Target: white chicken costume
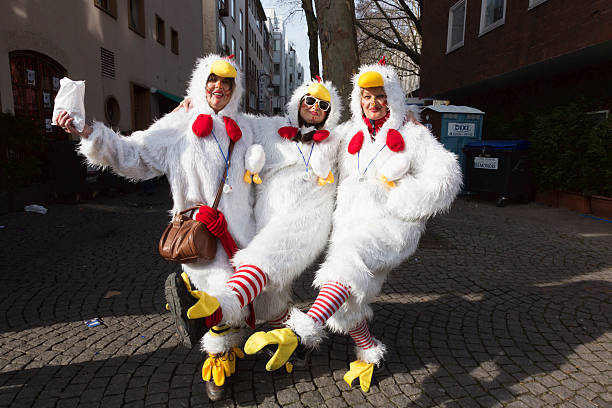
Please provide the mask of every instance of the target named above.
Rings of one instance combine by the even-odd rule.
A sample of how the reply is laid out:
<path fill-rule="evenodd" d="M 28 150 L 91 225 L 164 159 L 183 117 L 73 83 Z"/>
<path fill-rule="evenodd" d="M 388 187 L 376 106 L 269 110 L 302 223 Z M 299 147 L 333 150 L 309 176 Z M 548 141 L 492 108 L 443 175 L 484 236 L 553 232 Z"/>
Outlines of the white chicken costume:
<path fill-rule="evenodd" d="M 182 110 L 170 113 L 158 120 L 146 130 L 134 132 L 130 137 L 121 136 L 99 122 L 94 123 L 92 135 L 81 141 L 80 152 L 85 155 L 90 163 L 103 167 L 109 167 L 118 174 L 132 180 L 143 180 L 166 175 L 171 189 L 173 201 L 172 213 L 203 203 L 211 206 L 224 173 L 228 166 L 224 190 L 218 208 L 222 215 L 213 212 L 213 220 L 223 225 L 238 247 L 246 247 L 255 234 L 255 224 L 253 214 L 254 195 L 251 186 L 243 181 L 246 151 L 253 144 L 253 134 L 250 124 L 238 111 L 243 92 L 241 76 L 233 61 L 216 55 L 210 55 L 197 61 L 186 95 L 193 100 L 193 108 L 188 112 Z M 218 245 L 215 259 L 210 262 L 199 262 L 182 265 L 185 279 L 189 278 L 194 289 L 213 292 L 223 285 L 233 272 L 225 245 Z M 230 101 L 216 115 L 206 99 L 207 81 L 211 74 L 224 78 L 235 78 Z M 203 349 L 211 354 L 228 352 L 233 345 L 239 344 L 238 331 L 231 331 L 222 341 L 203 343 Z M 230 137 L 235 143 L 231 160 L 227 160 Z M 249 166 L 250 171 L 256 173 L 261 169 Z M 172 312 L 176 305 L 169 301 L 169 307 Z"/>
<path fill-rule="evenodd" d="M 335 129 L 343 137 L 339 155 L 339 182 L 330 245 L 324 262 L 316 274 L 313 284 L 320 289 L 319 295 L 307 314 L 293 308 L 284 329 L 253 334 L 245 345 L 246 353 L 255 353 L 267 344 L 279 344 L 278 349 L 266 366 L 270 371 L 282 366 L 297 344 L 296 333 L 302 345 L 315 348 L 325 336 L 325 325 L 334 332 L 350 334 L 356 344 L 355 352 L 358 360 L 352 363 L 344 379 L 350 384 L 359 377 L 363 391 L 368 391 L 374 366 L 382 362 L 385 351 L 384 344 L 371 336 L 367 323 L 373 314 L 370 304 L 379 293 L 388 273 L 414 253 L 428 218 L 449 208 L 460 188 L 461 175 L 456 156 L 443 148 L 425 127 L 405 120 L 407 111 L 405 96 L 396 73 L 392 68 L 384 65 L 369 65 L 361 67 L 353 79 L 354 86 L 351 97 L 351 120 Z M 361 105 L 362 88 L 384 87 L 389 115 L 374 124 L 365 119 Z"/>
<path fill-rule="evenodd" d="M 206 317 L 219 313 L 227 321 L 238 321 L 242 309 L 249 304 L 253 303 L 256 319 L 268 321 L 272 327 L 282 327 L 288 315 L 288 306 L 291 301 L 291 286 L 295 279 L 316 260 L 326 245 L 331 228 L 335 189 L 333 174 L 339 141 L 333 130 L 341 115 L 341 102 L 336 90 L 330 82 L 321 83 L 314 81 L 297 88 L 286 106 L 287 116 L 269 118 L 261 117 L 253 118 L 257 144 L 247 152 L 247 161 L 260 164 L 259 145 L 265 152 L 265 165 L 261 173 L 263 183 L 256 186 L 255 214 L 257 234 L 248 246 L 238 251 L 232 260 L 236 270 L 223 289 L 200 297 L 198 303 L 189 309 L 188 315 Z M 325 120 L 318 129 L 305 123 L 300 124 L 299 111 L 303 98 L 308 95 L 329 104 Z M 250 182 L 255 178 L 248 170 L 245 175 L 245 181 Z"/>

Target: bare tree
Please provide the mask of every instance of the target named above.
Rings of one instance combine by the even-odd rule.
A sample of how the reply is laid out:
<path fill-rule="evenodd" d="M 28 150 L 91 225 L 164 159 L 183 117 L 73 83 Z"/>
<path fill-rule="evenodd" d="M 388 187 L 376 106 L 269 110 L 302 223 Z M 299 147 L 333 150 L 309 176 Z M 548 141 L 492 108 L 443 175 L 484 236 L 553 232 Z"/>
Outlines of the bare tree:
<path fill-rule="evenodd" d="M 363 63 L 376 61 L 386 54 L 387 63 L 395 67 L 400 77 L 405 79 L 404 84 L 405 88 L 415 88 L 420 70 L 421 48 L 421 38 L 422 30 L 420 18 L 424 0 L 358 0 L 356 8 L 356 24 L 359 29 L 357 38 L 361 62 Z"/>
<path fill-rule="evenodd" d="M 308 30 L 309 44 L 309 60 L 311 77 L 319 76 L 318 42 L 319 41 L 318 32 L 318 22 L 313 7 L 312 0 L 302 0 L 302 8 L 306 16 Z"/>
<path fill-rule="evenodd" d="M 316 12 L 317 16 L 323 66 L 323 77 L 336 85 L 343 100 L 344 105 L 348 106 L 349 97 L 352 89 L 351 82 L 351 77 L 358 70 L 359 62 L 354 22 L 355 18 L 355 8 L 353 0 L 315 0 Z M 345 111 L 344 118 L 348 117 L 349 112 Z"/>

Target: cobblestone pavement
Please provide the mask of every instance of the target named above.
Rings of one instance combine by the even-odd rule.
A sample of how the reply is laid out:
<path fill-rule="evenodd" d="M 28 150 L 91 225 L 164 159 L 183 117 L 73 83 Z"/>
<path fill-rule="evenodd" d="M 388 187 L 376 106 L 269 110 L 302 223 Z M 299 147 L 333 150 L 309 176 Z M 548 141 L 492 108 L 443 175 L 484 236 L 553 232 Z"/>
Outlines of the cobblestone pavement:
<path fill-rule="evenodd" d="M 332 336 L 313 356 L 310 368 L 286 374 L 265 372 L 265 358 L 249 356 L 238 362 L 238 371 L 231 379 L 228 400 L 209 405 L 200 374 L 203 359 L 200 352 L 179 347 L 172 321 L 164 306 L 163 283 L 166 276 L 179 267 L 162 260 L 156 252 L 157 239 L 168 218 L 169 194 L 163 187 L 152 197 L 131 193 L 74 205 L 51 204 L 46 215 L 22 212 L 0 216 L 1 273 L 0 278 L 0 406 L 23 407 L 129 407 L 133 406 L 236 407 L 407 407 L 411 406 L 486 407 L 612 407 L 612 223 L 536 204 L 511 205 L 498 209 L 492 202 L 458 199 L 451 212 L 432 220 L 415 256 L 393 272 L 374 306 L 373 334 L 387 345 L 389 351 L 384 366 L 376 374 L 369 394 L 348 386 L 341 380 L 354 356 L 352 343 L 346 336 Z M 309 272 L 295 286 L 296 300 L 305 306 L 314 299 Z M 83 320 L 99 317 L 102 325 L 88 329 Z"/>

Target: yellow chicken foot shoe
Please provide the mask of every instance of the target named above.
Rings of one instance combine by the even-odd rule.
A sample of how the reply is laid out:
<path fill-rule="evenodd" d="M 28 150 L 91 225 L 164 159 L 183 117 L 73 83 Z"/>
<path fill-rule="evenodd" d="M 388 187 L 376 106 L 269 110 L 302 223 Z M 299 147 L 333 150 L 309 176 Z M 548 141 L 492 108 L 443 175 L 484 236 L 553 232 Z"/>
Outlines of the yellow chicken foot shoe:
<path fill-rule="evenodd" d="M 237 346 L 234 346 L 227 354 L 227 359 L 229 363 L 229 366 L 231 374 L 234 374 L 236 369 L 236 362 L 237 358 L 241 358 L 240 359 L 244 358 L 244 354 L 241 349 Z"/>
<path fill-rule="evenodd" d="M 352 382 L 357 378 L 359 378 L 361 388 L 364 392 L 368 392 L 370 387 L 372 377 L 374 369 L 374 364 L 365 362 L 360 360 L 355 361 L 350 363 L 350 368 L 348 372 L 344 375 L 344 379 L 346 383 L 350 386 L 352 386 Z"/>
<path fill-rule="evenodd" d="M 258 332 L 250 336 L 244 347 L 245 354 L 254 354 L 258 352 L 267 345 L 277 344 L 278 346 L 276 351 L 266 364 L 266 371 L 273 371 L 285 366 L 287 362 L 297 347 L 299 340 L 295 333 L 290 328 L 283 328 L 265 332 Z"/>
<path fill-rule="evenodd" d="M 250 184 L 252 183 L 252 175 L 250 171 L 246 169 L 243 179 L 245 183 Z"/>
<path fill-rule="evenodd" d="M 262 183 L 262 179 L 260 178 L 259 173 L 255 173 L 254 175 L 253 173 L 253 178 L 252 178 L 254 183 L 259 185 L 260 184 Z"/>
<path fill-rule="evenodd" d="M 220 306 L 218 300 L 214 297 L 209 295 L 205 292 L 196 290 L 191 292 L 192 296 L 194 296 L 197 300 L 197 302 L 187 310 L 187 317 L 190 319 L 197 319 L 207 317 L 213 314 Z"/>
<path fill-rule="evenodd" d="M 319 186 L 323 186 L 327 184 L 332 184 L 334 181 L 335 180 L 332 172 L 330 171 L 327 177 L 327 178 L 318 177 L 318 184 Z"/>
<path fill-rule="evenodd" d="M 217 401 L 223 398 L 224 394 L 223 386 L 225 383 L 225 379 L 231 375 L 229 371 L 229 365 L 226 353 L 220 353 L 216 354 L 209 354 L 209 356 L 202 366 L 202 377 L 206 384 L 206 391 L 210 400 Z"/>
<path fill-rule="evenodd" d="M 387 187 L 394 188 L 396 185 L 394 181 L 392 181 L 388 180 L 384 175 L 381 176 L 381 180 Z"/>

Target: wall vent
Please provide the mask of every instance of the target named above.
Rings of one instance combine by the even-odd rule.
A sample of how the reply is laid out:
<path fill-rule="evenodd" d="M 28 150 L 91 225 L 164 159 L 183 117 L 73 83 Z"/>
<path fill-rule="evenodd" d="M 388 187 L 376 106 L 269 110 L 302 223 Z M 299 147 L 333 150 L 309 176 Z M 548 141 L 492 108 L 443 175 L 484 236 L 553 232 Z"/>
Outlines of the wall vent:
<path fill-rule="evenodd" d="M 101 47 L 100 49 L 101 61 L 101 67 L 102 75 L 112 78 L 115 78 L 115 61 L 113 52 Z"/>

